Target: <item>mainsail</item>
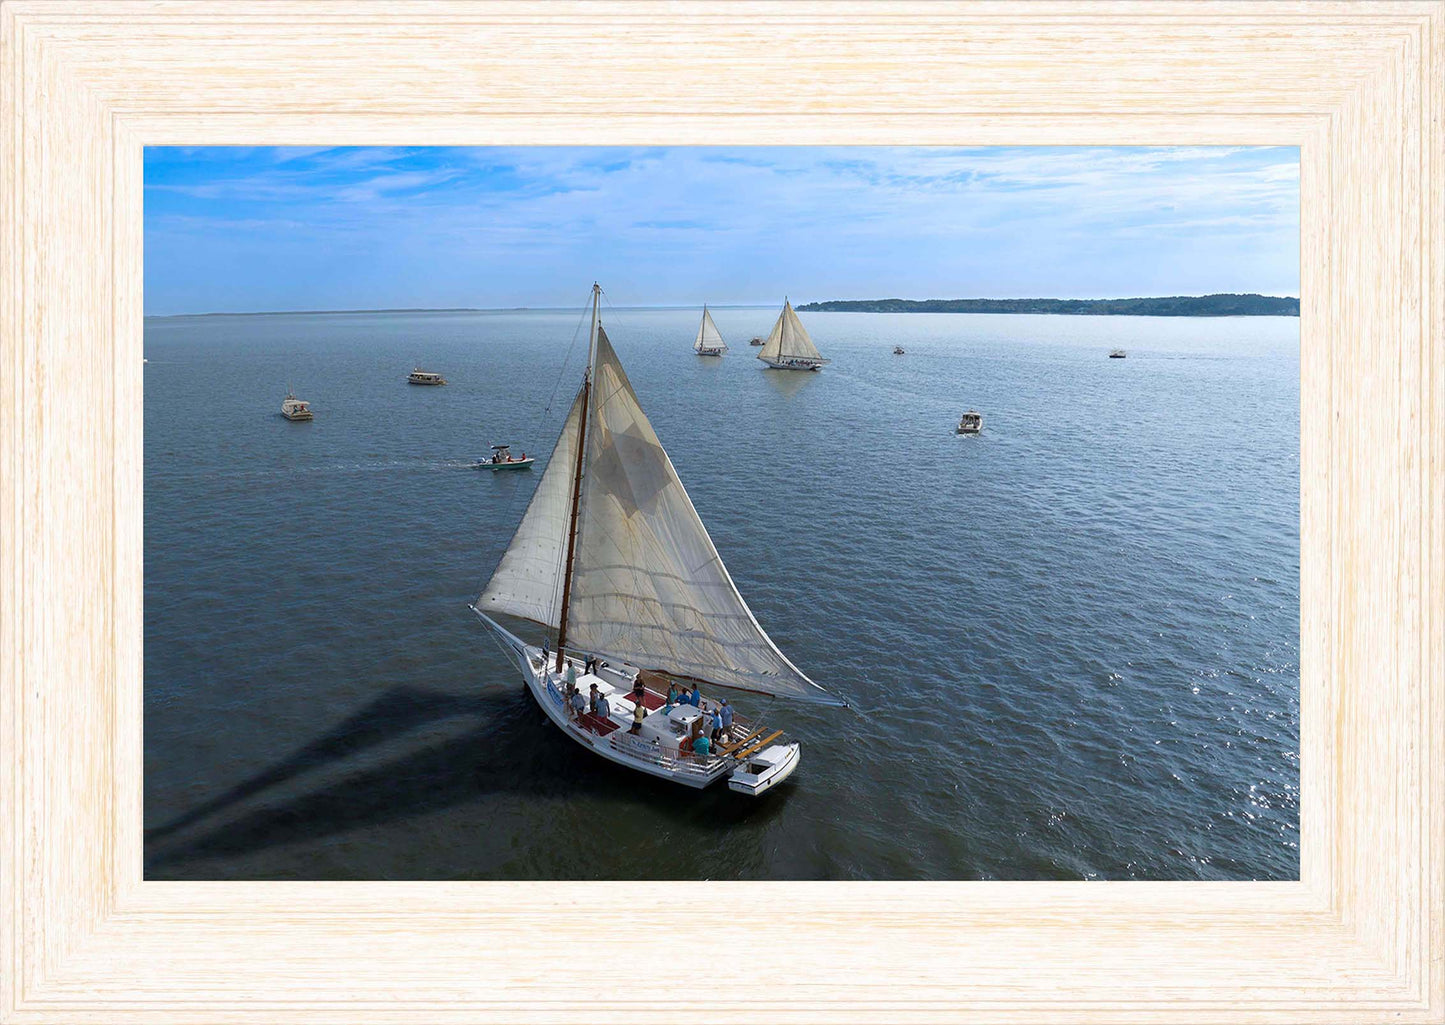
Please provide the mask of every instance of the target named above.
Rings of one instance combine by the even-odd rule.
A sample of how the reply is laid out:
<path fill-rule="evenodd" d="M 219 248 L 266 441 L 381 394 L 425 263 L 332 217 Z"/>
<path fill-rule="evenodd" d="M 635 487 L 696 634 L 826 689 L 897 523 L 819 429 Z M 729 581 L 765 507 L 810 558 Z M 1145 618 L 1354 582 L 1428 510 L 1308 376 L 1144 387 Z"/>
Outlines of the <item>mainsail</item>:
<path fill-rule="evenodd" d="M 694 344 L 694 350 L 700 352 L 704 350 L 723 352 L 727 352 L 727 347 L 711 317 L 705 305 L 702 318 Z"/>
<path fill-rule="evenodd" d="M 541 482 L 506 553 L 477 603 L 478 611 L 507 613 L 559 628 L 575 470 L 581 473 L 572 580 L 566 611 L 566 648 L 620 658 L 640 667 L 729 687 L 824 704 L 845 704 L 808 679 L 775 646 L 742 599 L 637 399 L 605 332 L 595 325 L 592 375 L 579 393 Z M 575 459 L 578 434 L 586 438 L 580 469 Z"/>
<path fill-rule="evenodd" d="M 791 306 L 790 301 L 785 300 L 785 305 L 763 346 L 758 353 L 758 359 L 777 360 L 791 358 L 821 360 L 821 355 Z"/>

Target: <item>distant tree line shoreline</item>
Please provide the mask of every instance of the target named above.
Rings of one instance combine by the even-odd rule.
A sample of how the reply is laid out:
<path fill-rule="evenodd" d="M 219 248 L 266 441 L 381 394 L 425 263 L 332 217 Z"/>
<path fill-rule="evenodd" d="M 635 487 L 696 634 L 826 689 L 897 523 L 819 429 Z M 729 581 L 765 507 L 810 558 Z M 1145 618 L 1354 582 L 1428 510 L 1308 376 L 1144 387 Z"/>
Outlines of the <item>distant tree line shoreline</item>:
<path fill-rule="evenodd" d="M 1268 296 L 1253 293 L 1109 299 L 953 299 L 907 300 L 902 299 L 836 300 L 809 303 L 796 307 L 800 311 L 863 312 L 1044 314 L 1151 316 L 1299 316 L 1299 298 Z"/>

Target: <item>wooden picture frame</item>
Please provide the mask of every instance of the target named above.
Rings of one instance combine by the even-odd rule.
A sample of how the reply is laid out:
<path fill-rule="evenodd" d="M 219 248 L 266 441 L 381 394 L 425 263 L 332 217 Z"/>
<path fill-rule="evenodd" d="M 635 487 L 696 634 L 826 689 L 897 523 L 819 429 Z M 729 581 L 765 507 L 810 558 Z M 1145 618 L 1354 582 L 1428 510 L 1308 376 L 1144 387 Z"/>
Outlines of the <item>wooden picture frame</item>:
<path fill-rule="evenodd" d="M 0 11 L 0 712 L 0 1021 L 9 1022 L 797 1022 L 1445 1022 L 1445 279 L 1445 3 L 822 3 L 64 2 L 13 0 Z M 142 881 L 142 147 L 149 144 L 663 144 L 1268 144 L 1300 147 L 1302 205 L 1301 436 L 1301 880 L 1264 883 L 612 883 L 601 907 L 582 883 L 182 883 Z M 703 920 L 681 891 L 756 909 L 740 918 Z M 699 970 L 697 985 L 675 986 L 674 964 Z"/>

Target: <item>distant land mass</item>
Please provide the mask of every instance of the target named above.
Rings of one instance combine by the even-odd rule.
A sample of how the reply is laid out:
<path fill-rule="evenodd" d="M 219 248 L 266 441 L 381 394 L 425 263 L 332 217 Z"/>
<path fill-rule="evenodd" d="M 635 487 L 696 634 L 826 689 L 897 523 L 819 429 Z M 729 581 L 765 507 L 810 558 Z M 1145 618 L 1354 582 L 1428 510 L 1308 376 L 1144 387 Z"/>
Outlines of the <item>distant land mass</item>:
<path fill-rule="evenodd" d="M 1249 294 L 1211 294 L 1213 295 L 1106 299 L 939 299 L 921 300 L 887 299 L 865 300 L 835 300 L 809 303 L 796 307 L 800 311 L 863 312 L 1047 314 L 1199 317 L 1220 316 L 1299 316 L 1299 298 Z"/>

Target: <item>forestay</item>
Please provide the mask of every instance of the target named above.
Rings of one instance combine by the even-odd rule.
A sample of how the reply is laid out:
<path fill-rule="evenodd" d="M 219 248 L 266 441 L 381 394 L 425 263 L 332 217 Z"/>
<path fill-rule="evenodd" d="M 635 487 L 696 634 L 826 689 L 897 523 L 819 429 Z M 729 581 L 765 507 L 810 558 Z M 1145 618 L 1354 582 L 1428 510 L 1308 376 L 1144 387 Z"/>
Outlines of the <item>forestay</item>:
<path fill-rule="evenodd" d="M 758 353 L 758 358 L 772 360 L 798 358 L 821 360 L 821 354 L 791 306 L 790 302 L 785 300 L 785 305 L 764 345 Z"/>
<path fill-rule="evenodd" d="M 711 317 L 710 313 L 705 306 L 702 318 L 695 341 L 694 347 L 695 351 L 712 350 L 726 351 L 727 347 Z"/>

